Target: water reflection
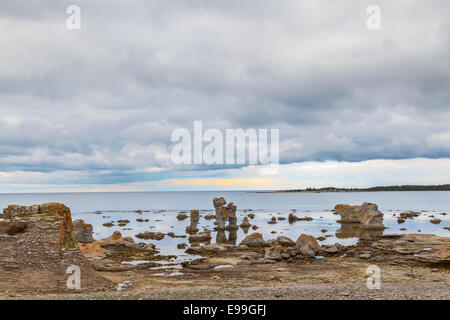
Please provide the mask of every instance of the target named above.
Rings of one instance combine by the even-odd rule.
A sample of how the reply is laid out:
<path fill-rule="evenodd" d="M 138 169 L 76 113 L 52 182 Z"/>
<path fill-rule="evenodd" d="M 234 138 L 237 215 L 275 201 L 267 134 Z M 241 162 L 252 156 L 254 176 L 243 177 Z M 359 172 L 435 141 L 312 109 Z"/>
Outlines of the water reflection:
<path fill-rule="evenodd" d="M 383 230 L 377 230 L 367 229 L 361 228 L 359 224 L 353 223 L 341 223 L 341 229 L 337 230 L 335 234 L 337 238 L 341 239 L 356 238 L 354 237 L 364 240 L 372 240 L 380 238 L 383 236 Z"/>
<path fill-rule="evenodd" d="M 235 229 L 233 230 L 226 231 L 224 230 L 218 230 L 217 232 L 216 239 L 216 243 L 223 244 L 229 244 L 236 245 L 237 239 L 237 230 Z M 228 238 L 226 234 L 226 233 L 228 233 Z"/>

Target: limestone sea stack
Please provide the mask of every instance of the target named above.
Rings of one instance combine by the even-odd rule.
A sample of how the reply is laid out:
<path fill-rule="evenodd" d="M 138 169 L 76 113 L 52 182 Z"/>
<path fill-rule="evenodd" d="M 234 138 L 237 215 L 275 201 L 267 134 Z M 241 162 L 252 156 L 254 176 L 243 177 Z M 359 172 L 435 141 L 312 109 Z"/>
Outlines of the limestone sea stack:
<path fill-rule="evenodd" d="M 335 206 L 334 211 L 341 216 L 340 223 L 353 223 L 358 224 L 361 228 L 370 229 L 384 229 L 383 220 L 383 214 L 378 210 L 378 206 L 375 204 L 366 202 L 359 206 L 357 205 L 353 206 L 346 204 L 339 204 Z"/>
<path fill-rule="evenodd" d="M 237 206 L 232 203 L 230 203 L 225 207 L 226 201 L 223 197 L 218 198 L 214 198 L 213 203 L 215 210 L 215 214 L 217 225 L 216 230 L 233 230 L 238 229 L 237 223 L 237 219 L 236 214 Z M 226 226 L 227 221 L 230 223 Z"/>
<path fill-rule="evenodd" d="M 190 224 L 187 228 L 186 226 L 186 232 L 191 234 L 199 231 L 197 226 L 199 222 L 200 216 L 200 214 L 198 210 L 191 210 L 190 213 Z"/>

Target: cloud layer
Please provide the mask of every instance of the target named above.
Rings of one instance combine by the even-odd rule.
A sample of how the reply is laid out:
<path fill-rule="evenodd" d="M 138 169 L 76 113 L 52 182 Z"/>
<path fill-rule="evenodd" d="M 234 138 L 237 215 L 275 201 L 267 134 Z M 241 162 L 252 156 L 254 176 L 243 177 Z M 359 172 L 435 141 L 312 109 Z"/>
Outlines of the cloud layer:
<path fill-rule="evenodd" d="M 381 30 L 368 30 L 366 9 L 373 1 L 348 0 L 337 2 L 332 0 L 314 1 L 209 1 L 205 0 L 151 1 L 76 1 L 81 9 L 82 28 L 78 31 L 66 29 L 66 9 L 73 1 L 15 1 L 3 0 L 0 5 L 0 158 L 0 183 L 6 183 L 6 174 L 21 173 L 38 185 L 56 183 L 90 185 L 135 184 L 194 176 L 207 177 L 211 168 L 200 167 L 195 174 L 174 165 L 170 160 L 170 133 L 177 128 L 192 128 L 194 120 L 202 120 L 206 128 L 280 128 L 280 160 L 283 164 L 331 161 L 359 162 L 377 159 L 450 158 L 450 73 L 449 2 L 445 0 L 421 1 L 417 0 L 377 1 L 382 11 Z"/>

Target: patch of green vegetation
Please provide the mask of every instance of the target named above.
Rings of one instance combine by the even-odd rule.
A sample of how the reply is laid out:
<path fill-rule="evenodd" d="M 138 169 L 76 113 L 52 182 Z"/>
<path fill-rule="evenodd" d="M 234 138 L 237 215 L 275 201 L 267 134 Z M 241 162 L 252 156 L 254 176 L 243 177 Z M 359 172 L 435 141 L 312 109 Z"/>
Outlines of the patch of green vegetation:
<path fill-rule="evenodd" d="M 53 216 L 57 215 L 57 213 L 53 211 L 49 211 L 45 213 L 45 216 Z"/>
<path fill-rule="evenodd" d="M 27 227 L 27 223 L 11 223 L 7 226 L 6 233 L 9 235 L 14 235 L 25 230 Z"/>
<path fill-rule="evenodd" d="M 76 248 L 76 242 L 68 235 L 67 234 L 64 238 L 64 243 L 63 245 L 64 249 L 68 250 L 72 250 Z"/>

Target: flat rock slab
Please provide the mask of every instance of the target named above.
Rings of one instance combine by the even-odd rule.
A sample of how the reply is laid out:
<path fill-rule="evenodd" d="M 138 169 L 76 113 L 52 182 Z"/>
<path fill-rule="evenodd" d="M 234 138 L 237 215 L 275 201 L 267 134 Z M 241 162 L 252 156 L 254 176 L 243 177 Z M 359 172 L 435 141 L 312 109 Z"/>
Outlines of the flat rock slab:
<path fill-rule="evenodd" d="M 69 276 L 66 269 L 72 265 L 79 266 L 81 273 L 81 289 L 75 292 L 102 291 L 112 288 L 113 283 L 97 274 L 75 246 L 69 250 L 60 249 L 60 240 L 59 236 L 61 219 L 54 216 L 45 217 L 41 215 L 37 217 L 28 217 L 16 218 L 15 222 L 27 222 L 27 229 L 12 236 L 5 234 L 0 234 L 0 293 L 14 294 L 37 294 L 72 293 L 76 291 L 68 289 L 66 283 Z"/>
<path fill-rule="evenodd" d="M 406 234 L 393 237 L 385 237 L 372 243 L 372 247 L 392 253 L 403 255 L 408 258 L 421 262 L 430 263 L 445 264 L 450 265 L 450 237 L 442 237 L 426 234 L 421 235 L 417 234 Z"/>

